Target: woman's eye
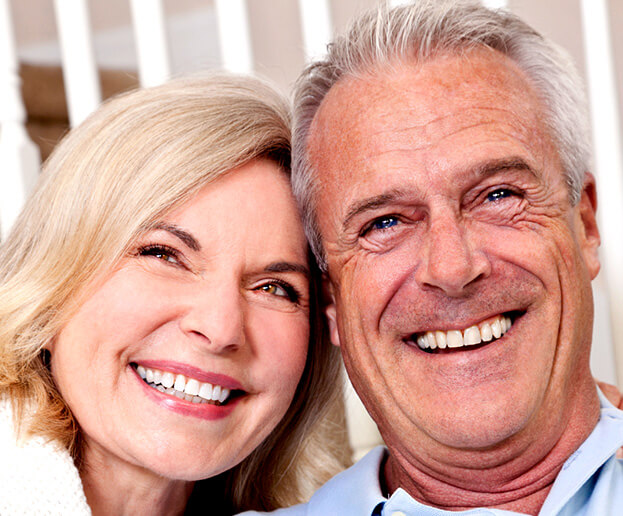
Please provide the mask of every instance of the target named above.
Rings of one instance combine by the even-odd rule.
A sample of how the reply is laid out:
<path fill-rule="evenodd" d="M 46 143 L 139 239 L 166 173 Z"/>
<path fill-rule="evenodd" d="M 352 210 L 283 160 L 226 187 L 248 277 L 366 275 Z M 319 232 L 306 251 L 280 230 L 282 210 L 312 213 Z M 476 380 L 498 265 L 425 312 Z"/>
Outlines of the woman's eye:
<path fill-rule="evenodd" d="M 279 284 L 281 283 L 272 282 L 260 286 L 257 289 L 268 294 L 288 299 L 294 302 L 298 301 L 299 296 L 294 287 L 287 285 Z"/>
<path fill-rule="evenodd" d="M 487 201 L 491 202 L 495 202 L 508 197 L 515 195 L 513 191 L 504 188 L 500 188 L 491 192 L 487 194 Z"/>
<path fill-rule="evenodd" d="M 157 245 L 151 245 L 140 248 L 138 254 L 141 256 L 151 256 L 163 261 L 173 264 L 179 264 L 177 253 L 174 249 L 169 248 L 165 246 Z"/>

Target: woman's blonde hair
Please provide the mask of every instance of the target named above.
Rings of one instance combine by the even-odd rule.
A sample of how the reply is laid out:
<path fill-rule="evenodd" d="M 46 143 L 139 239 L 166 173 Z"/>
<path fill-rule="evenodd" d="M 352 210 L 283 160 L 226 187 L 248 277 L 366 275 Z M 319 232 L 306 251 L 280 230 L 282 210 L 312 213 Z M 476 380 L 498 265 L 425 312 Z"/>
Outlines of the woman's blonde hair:
<path fill-rule="evenodd" d="M 80 430 L 55 386 L 47 367 L 45 350 L 75 309 L 84 288 L 95 276 L 110 269 L 128 250 L 135 238 L 165 213 L 188 200 L 202 187 L 229 171 L 256 158 L 270 159 L 289 175 L 290 157 L 290 117 L 288 103 L 268 85 L 255 78 L 225 75 L 214 75 L 177 79 L 159 87 L 134 91 L 109 101 L 63 139 L 44 166 L 38 185 L 0 251 L 0 395 L 11 398 L 21 430 L 59 441 L 80 459 Z M 328 342 L 317 305 L 312 309 L 310 346 L 306 367 L 293 403 L 279 426 L 248 459 L 216 480 L 226 489 L 212 496 L 223 497 L 232 510 L 273 508 L 303 501 L 316 487 L 344 465 L 343 435 L 335 431 L 335 418 L 322 417 L 328 411 L 339 412 L 341 387 L 338 357 Z M 315 273 L 312 289 L 317 289 L 319 275 Z M 198 483 L 210 491 L 211 480 Z M 34 415 L 25 422 L 25 413 Z"/>

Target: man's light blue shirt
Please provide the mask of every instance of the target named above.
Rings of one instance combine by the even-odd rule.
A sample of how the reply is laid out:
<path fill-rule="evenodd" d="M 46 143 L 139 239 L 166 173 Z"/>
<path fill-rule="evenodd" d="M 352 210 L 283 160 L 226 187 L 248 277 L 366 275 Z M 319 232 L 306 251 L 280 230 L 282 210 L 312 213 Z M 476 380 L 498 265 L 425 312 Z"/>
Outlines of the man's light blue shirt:
<path fill-rule="evenodd" d="M 623 516 L 623 460 L 615 457 L 616 452 L 623 444 L 623 412 L 610 404 L 600 392 L 601 414 L 597 425 L 581 447 L 566 460 L 538 516 Z M 386 451 L 384 447 L 377 447 L 352 467 L 330 480 L 314 494 L 308 503 L 276 511 L 272 515 L 280 516 L 446 516 L 459 514 L 473 516 L 496 515 L 516 515 L 520 513 L 496 509 L 474 509 L 466 511 L 448 511 L 426 506 L 414 500 L 402 489 L 396 490 L 388 500 L 383 496 L 380 486 L 380 470 Z M 247 516 L 259 513 L 247 512 Z"/>

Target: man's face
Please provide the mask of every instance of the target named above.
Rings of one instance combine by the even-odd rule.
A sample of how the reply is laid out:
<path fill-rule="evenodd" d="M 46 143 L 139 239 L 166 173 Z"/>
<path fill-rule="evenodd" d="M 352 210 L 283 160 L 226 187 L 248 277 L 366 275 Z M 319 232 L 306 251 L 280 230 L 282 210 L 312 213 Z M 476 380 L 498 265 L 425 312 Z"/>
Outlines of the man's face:
<path fill-rule="evenodd" d="M 350 378 L 391 448 L 422 455 L 434 449 L 491 449 L 512 439 L 520 447 L 536 435 L 550 448 L 561 436 L 575 409 L 587 400 L 587 387 L 591 382 L 588 364 L 592 318 L 591 280 L 598 271 L 594 186 L 589 176 L 580 204 L 572 208 L 557 153 L 544 125 L 541 106 L 530 84 L 510 60 L 493 52 L 473 51 L 465 57 L 442 56 L 418 66 L 404 64 L 361 78 L 345 78 L 330 90 L 313 122 L 309 146 L 310 158 L 318 173 L 317 216 L 328 261 L 329 287 L 333 302 L 328 308 L 333 343 L 340 345 Z"/>

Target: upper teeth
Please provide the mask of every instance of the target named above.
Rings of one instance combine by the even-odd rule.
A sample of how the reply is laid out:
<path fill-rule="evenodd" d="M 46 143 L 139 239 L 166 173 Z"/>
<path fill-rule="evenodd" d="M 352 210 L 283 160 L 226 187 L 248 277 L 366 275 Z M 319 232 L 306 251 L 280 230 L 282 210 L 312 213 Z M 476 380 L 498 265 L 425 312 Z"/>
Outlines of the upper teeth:
<path fill-rule="evenodd" d="M 197 403 L 204 401 L 210 401 L 222 403 L 229 397 L 231 391 L 227 388 L 205 382 L 200 382 L 193 378 L 188 378 L 181 374 L 175 374 L 171 372 L 154 369 L 138 365 L 136 370 L 140 377 L 159 390 L 179 397 Z"/>
<path fill-rule="evenodd" d="M 479 344 L 482 342 L 488 342 L 503 335 L 511 326 L 511 320 L 508 316 L 499 315 L 482 323 L 467 328 L 463 330 L 439 331 L 430 331 L 418 336 L 417 341 L 418 346 L 423 349 L 448 348 L 455 348 Z"/>

